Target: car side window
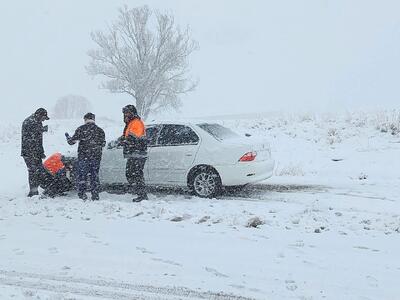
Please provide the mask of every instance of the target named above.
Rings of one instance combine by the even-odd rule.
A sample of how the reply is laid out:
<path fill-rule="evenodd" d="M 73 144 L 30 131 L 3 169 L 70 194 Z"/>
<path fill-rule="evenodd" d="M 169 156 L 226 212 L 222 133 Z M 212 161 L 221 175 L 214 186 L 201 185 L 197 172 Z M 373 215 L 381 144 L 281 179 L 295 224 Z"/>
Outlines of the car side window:
<path fill-rule="evenodd" d="M 199 141 L 199 137 L 190 127 L 182 125 L 173 125 L 167 124 L 169 125 L 164 125 L 162 129 L 158 140 L 158 144 L 162 146 L 171 146 L 182 145 L 197 144 Z"/>
<path fill-rule="evenodd" d="M 151 127 L 147 127 L 146 130 L 146 136 L 148 144 L 149 147 L 153 147 L 157 144 L 157 140 L 160 129 L 161 128 L 157 126 L 153 126 Z"/>

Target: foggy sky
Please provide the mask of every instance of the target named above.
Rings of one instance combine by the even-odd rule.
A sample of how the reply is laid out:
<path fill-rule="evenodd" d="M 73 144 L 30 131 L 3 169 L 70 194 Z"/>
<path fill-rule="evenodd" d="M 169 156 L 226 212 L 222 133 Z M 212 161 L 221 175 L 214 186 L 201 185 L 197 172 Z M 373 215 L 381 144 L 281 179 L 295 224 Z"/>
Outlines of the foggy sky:
<path fill-rule="evenodd" d="M 0 59 L 0 98 L 2 104 L 0 114 L 2 119 L 21 119 L 41 105 L 50 109 L 58 98 L 67 94 L 78 94 L 86 97 L 95 105 L 94 112 L 102 115 L 119 116 L 121 107 L 130 101 L 129 97 L 98 89 L 99 80 L 94 80 L 86 74 L 84 67 L 89 61 L 86 51 L 95 46 L 90 39 L 90 31 L 104 28 L 116 17 L 118 7 L 124 3 L 131 7 L 147 4 L 151 7 L 172 12 L 181 25 L 189 24 L 194 38 L 200 43 L 200 49 L 192 56 L 192 75 L 200 81 L 197 90 L 183 98 L 182 116 L 199 116 L 236 113 L 266 112 L 272 110 L 287 110 L 308 109 L 329 110 L 398 107 L 400 95 L 399 87 L 400 71 L 400 1 L 337 0 L 247 1 L 222 0 L 126 1 L 93 0 L 89 1 L 39 1 L 11 1 L 2 0 L 0 4 L 0 32 L 1 36 Z"/>

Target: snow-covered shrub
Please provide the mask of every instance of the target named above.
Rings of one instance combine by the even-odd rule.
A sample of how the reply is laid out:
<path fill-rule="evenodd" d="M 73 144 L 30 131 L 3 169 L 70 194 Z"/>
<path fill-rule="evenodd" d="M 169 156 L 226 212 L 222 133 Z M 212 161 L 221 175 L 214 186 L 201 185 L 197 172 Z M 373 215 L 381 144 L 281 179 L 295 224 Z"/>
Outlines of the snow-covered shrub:
<path fill-rule="evenodd" d="M 359 180 L 364 180 L 368 179 L 368 175 L 364 173 L 360 173 L 358 177 Z"/>
<path fill-rule="evenodd" d="M 352 125 L 354 125 L 356 127 L 365 127 L 367 125 L 367 121 L 366 117 L 365 119 L 358 118 L 360 119 L 357 119 L 353 120 Z"/>
<path fill-rule="evenodd" d="M 314 113 L 303 113 L 298 116 L 298 119 L 300 123 L 305 122 L 310 122 L 314 121 L 315 123 L 316 117 Z"/>
<path fill-rule="evenodd" d="M 330 128 L 328 131 L 327 142 L 331 145 L 336 143 L 340 143 L 342 141 L 339 133 L 338 129 L 334 128 Z"/>
<path fill-rule="evenodd" d="M 376 129 L 384 133 L 389 133 L 393 135 L 399 135 L 400 133 L 400 111 L 396 110 L 394 110 L 390 112 L 385 111 L 379 112 L 376 117 Z"/>
<path fill-rule="evenodd" d="M 92 107 L 90 102 L 85 97 L 77 95 L 68 95 L 58 99 L 55 106 L 53 110 L 53 117 L 56 119 L 81 119 L 86 113 L 91 112 Z"/>
<path fill-rule="evenodd" d="M 246 227 L 251 228 L 258 228 L 260 226 L 265 224 L 265 221 L 261 220 L 259 217 L 254 217 L 250 219 L 247 222 Z"/>
<path fill-rule="evenodd" d="M 281 168 L 278 166 L 275 172 L 275 175 L 278 176 L 305 176 L 305 172 L 303 170 L 300 165 L 296 165 L 290 164 Z"/>
<path fill-rule="evenodd" d="M 364 112 L 356 112 L 358 113 L 352 112 L 353 113 L 347 112 L 346 116 L 345 117 L 345 122 L 349 125 L 351 125 L 358 128 L 365 127 L 368 123 L 368 114 Z"/>

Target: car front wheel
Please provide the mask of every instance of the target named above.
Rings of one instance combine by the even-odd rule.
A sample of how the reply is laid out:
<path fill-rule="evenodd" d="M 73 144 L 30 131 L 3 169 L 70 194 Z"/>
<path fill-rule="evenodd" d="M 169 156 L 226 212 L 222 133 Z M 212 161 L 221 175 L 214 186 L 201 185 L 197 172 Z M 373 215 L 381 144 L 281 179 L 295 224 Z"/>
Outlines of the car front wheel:
<path fill-rule="evenodd" d="M 222 185 L 220 177 L 217 172 L 210 168 L 204 167 L 193 173 L 193 174 L 189 180 L 189 188 L 196 196 L 204 198 L 211 198 L 216 196 L 221 190 Z"/>

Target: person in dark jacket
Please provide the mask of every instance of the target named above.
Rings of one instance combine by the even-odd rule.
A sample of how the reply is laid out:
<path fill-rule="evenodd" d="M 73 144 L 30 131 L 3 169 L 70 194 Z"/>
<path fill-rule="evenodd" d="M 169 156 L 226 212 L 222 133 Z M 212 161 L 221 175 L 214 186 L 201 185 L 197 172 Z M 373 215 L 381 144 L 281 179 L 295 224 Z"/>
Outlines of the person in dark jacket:
<path fill-rule="evenodd" d="M 126 169 L 126 176 L 127 180 L 131 186 L 132 193 L 136 188 L 137 198 L 133 199 L 133 202 L 138 202 L 148 199 L 146 189 L 144 177 L 144 172 L 143 172 L 147 157 L 147 143 L 145 126 L 138 114 L 135 106 L 131 105 L 128 105 L 123 108 L 123 111 L 125 126 L 123 133 L 118 142 L 123 145 L 123 152 L 124 156 L 127 160 Z"/>
<path fill-rule="evenodd" d="M 39 108 L 36 112 L 23 121 L 21 134 L 22 138 L 21 145 L 21 156 L 23 157 L 27 167 L 29 178 L 29 185 L 30 189 L 28 197 L 39 195 L 38 188 L 41 182 L 44 171 L 42 160 L 46 157 L 43 146 L 43 133 L 48 131 L 48 126 L 43 126 L 43 122 L 49 119 L 47 111 L 43 108 Z"/>
<path fill-rule="evenodd" d="M 87 200 L 86 189 L 86 185 L 89 174 L 90 176 L 90 189 L 92 196 L 92 200 L 99 200 L 99 188 L 100 190 L 99 173 L 100 165 L 102 157 L 102 149 L 106 144 L 104 131 L 95 124 L 95 114 L 89 113 L 84 116 L 85 124 L 81 126 L 76 130 L 74 135 L 71 137 L 66 132 L 67 142 L 71 145 L 73 145 L 79 141 L 78 152 L 78 159 L 77 166 L 78 170 L 77 174 L 78 186 L 78 195 L 80 199 Z"/>

